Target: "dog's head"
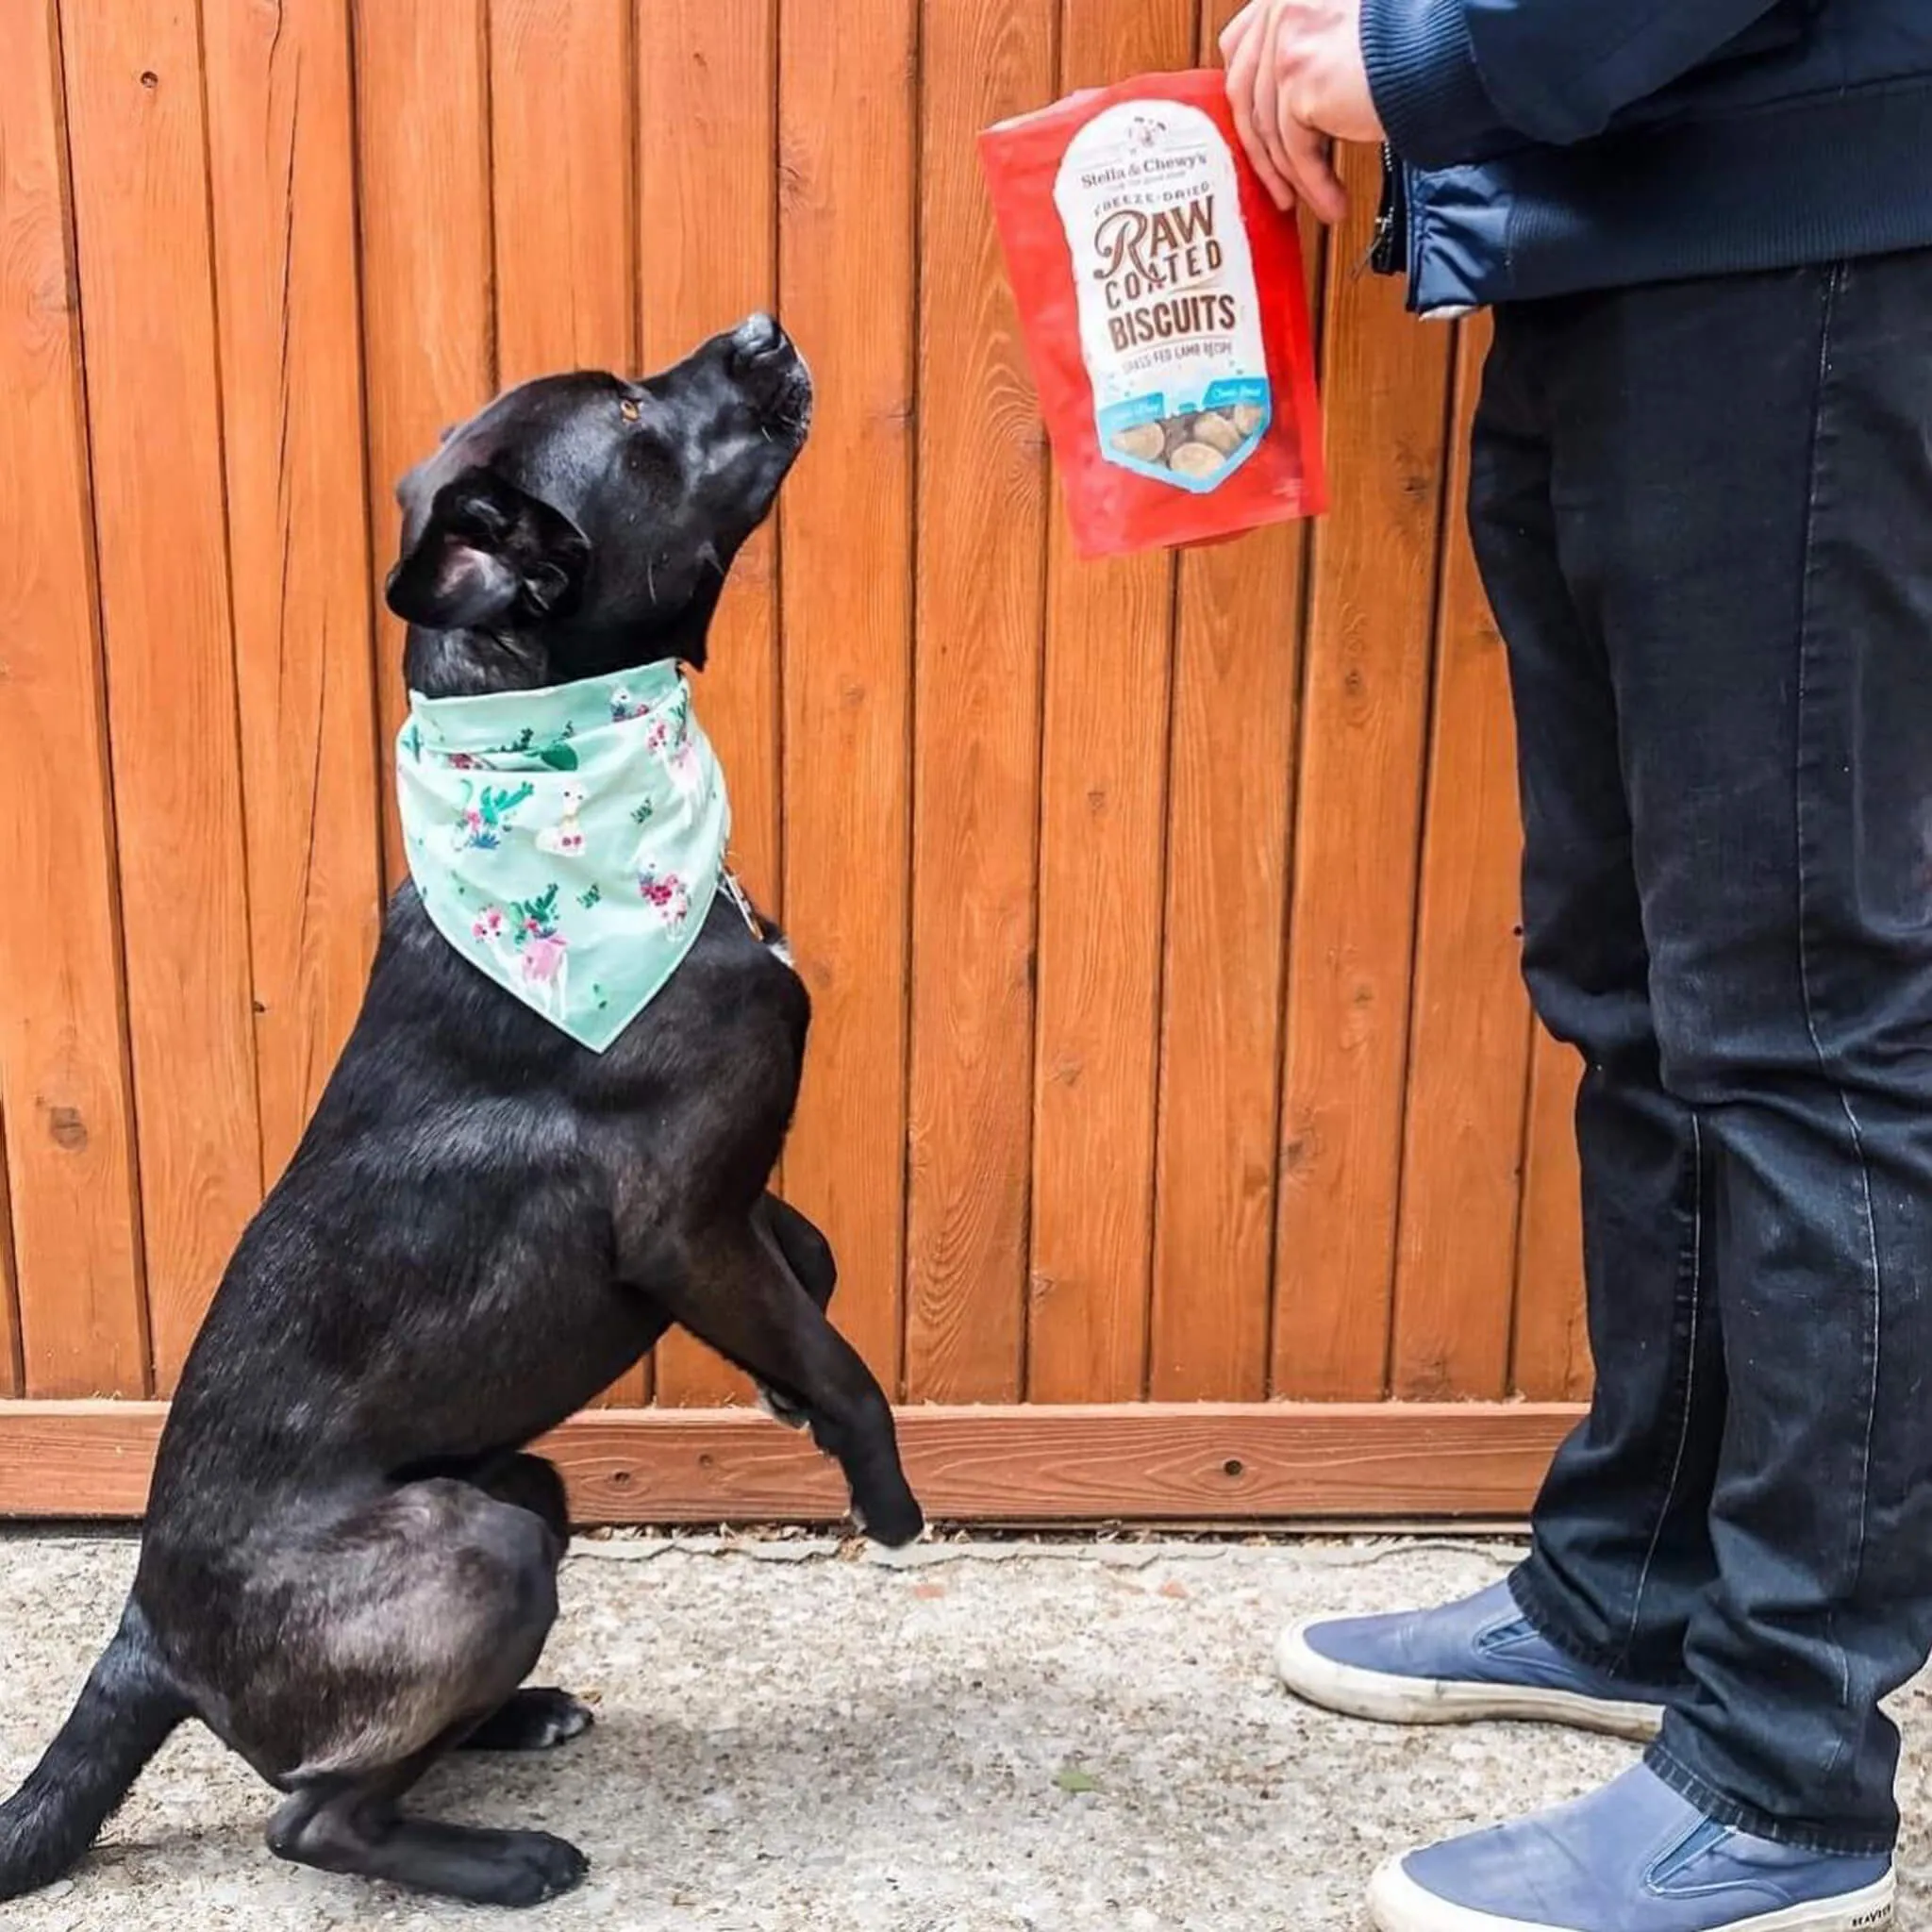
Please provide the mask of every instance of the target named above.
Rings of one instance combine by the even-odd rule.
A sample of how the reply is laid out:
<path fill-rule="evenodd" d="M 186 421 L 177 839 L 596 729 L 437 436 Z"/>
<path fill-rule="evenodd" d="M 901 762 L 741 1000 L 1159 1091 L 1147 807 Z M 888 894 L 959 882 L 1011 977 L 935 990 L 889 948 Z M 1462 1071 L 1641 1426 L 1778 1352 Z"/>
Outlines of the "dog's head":
<path fill-rule="evenodd" d="M 674 657 L 701 666 L 706 630 L 732 558 L 768 511 L 808 431 L 812 389 L 806 364 L 775 320 L 758 313 L 663 373 L 639 381 L 589 371 L 535 379 L 508 391 L 444 436 L 438 451 L 407 474 L 396 490 L 404 516 L 400 556 L 386 587 L 389 606 L 410 625 L 410 686 L 430 692 L 562 681 Z"/>

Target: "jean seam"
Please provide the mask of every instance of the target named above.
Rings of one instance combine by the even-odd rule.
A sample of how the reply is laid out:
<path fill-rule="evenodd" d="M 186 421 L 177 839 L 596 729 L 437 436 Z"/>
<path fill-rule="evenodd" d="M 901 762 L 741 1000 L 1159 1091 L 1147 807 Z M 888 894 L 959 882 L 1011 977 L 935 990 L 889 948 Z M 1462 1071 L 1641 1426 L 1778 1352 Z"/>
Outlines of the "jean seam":
<path fill-rule="evenodd" d="M 1861 1575 L 1869 1533 L 1871 1477 L 1880 1373 L 1883 1284 L 1869 1163 L 1862 1130 L 1848 1090 L 1831 1074 L 1819 1026 L 1811 974 L 1807 769 L 1818 761 L 1807 758 L 1807 732 L 1815 612 L 1816 534 L 1823 467 L 1824 415 L 1829 384 L 1834 325 L 1843 269 L 1834 269 L 1824 286 L 1801 582 L 1796 691 L 1795 764 L 1793 777 L 1798 975 L 1807 1033 L 1820 1071 L 1830 1082 L 1847 1124 L 1859 1172 L 1868 1247 L 1869 1313 L 1867 1353 L 1871 1368 L 1857 1481 L 1857 1506 L 1849 1545 L 1850 1589 L 1855 1592 Z M 1848 1710 L 1852 1700 L 1850 1656 L 1837 1636 L 1835 1616 L 1826 1615 L 1827 1640 L 1838 1654 L 1840 1705 Z M 1837 1773 L 1846 1755 L 1846 1742 L 1840 1737 L 1824 1772 L 1827 1778 Z"/>
<path fill-rule="evenodd" d="M 1822 1832 L 1792 1824 L 1769 1813 L 1728 1797 L 1658 1740 L 1648 1746 L 1643 1762 L 1656 1777 L 1714 1823 L 1747 1835 L 1824 1857 L 1890 1857 L 1895 1841 L 1886 1835 Z"/>
<path fill-rule="evenodd" d="M 1696 1394 L 1696 1357 L 1701 1314 L 1704 1215 L 1701 1128 L 1695 1110 L 1690 1110 L 1692 1176 L 1691 1221 L 1689 1281 L 1689 1323 L 1679 1430 L 1674 1456 L 1647 1550 L 1636 1583 L 1630 1616 L 1613 1675 L 1627 1670 L 1639 1638 L 1644 1597 L 1663 1535 L 1675 1502 L 1689 1446 Z"/>

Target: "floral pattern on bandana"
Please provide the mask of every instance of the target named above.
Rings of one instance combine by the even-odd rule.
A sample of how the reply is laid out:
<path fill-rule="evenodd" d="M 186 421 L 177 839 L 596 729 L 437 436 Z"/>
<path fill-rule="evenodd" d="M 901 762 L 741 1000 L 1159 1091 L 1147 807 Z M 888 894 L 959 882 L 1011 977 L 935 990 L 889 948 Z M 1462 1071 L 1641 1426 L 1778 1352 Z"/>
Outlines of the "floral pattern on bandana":
<path fill-rule="evenodd" d="M 491 977 L 579 1042 L 601 1053 L 668 981 L 701 930 L 723 876 L 729 833 L 729 802 L 715 754 L 692 715 L 689 684 L 675 664 L 664 664 L 535 691 L 436 700 L 412 693 L 410 717 L 397 739 L 398 796 L 410 871 L 426 912 L 445 939 Z"/>

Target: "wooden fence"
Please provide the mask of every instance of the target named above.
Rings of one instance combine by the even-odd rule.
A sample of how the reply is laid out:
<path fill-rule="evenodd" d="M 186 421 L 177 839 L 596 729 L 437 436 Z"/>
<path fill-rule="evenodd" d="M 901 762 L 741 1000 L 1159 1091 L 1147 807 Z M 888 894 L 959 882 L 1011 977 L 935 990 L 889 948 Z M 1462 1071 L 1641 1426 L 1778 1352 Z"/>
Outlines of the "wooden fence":
<path fill-rule="evenodd" d="M 784 1189 L 832 1232 L 843 1263 L 838 1319 L 904 1401 L 915 1479 L 949 1516 L 1201 1516 L 1516 1509 L 1585 1387 L 1567 1060 L 1534 1033 L 1518 977 L 1512 758 L 1501 657 L 1460 532 L 1458 502 L 1481 333 L 1410 322 L 1393 285 L 1361 273 L 1374 170 L 1357 157 L 1352 223 L 1310 250 L 1335 493 L 1331 516 L 1201 553 L 1083 566 L 1071 554 L 995 251 L 972 140 L 981 125 L 1073 87 L 1201 58 L 1232 1 L 1002 0 L 0 0 L 0 1510 L 65 1514 L 138 1509 L 160 1407 L 238 1231 L 288 1156 L 356 1008 L 398 849 L 385 795 L 400 640 L 373 592 L 393 552 L 392 478 L 498 386 L 558 365 L 653 366 L 758 304 L 774 306 L 812 359 L 822 398 L 811 446 L 730 591 L 700 703 L 728 764 L 749 876 L 793 930 L 818 1018 Z M 676 1339 L 561 1442 L 587 1514 L 689 1518 L 823 1512 L 838 1499 L 808 1450 L 739 1412 L 733 1378 Z"/>

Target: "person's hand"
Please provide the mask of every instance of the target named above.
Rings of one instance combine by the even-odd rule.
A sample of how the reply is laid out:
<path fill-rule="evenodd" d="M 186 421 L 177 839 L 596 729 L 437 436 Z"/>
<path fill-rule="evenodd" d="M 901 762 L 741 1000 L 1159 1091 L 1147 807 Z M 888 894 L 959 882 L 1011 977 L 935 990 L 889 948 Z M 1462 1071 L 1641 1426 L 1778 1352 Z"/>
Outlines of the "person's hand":
<path fill-rule="evenodd" d="M 1302 198 L 1324 222 L 1335 222 L 1346 211 L 1346 196 L 1330 158 L 1329 141 L 1380 142 L 1384 136 L 1371 91 L 1360 43 L 1360 0 L 1250 0 L 1220 37 L 1228 95 L 1240 137 L 1270 193 L 1283 209 Z"/>

